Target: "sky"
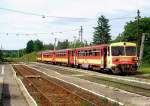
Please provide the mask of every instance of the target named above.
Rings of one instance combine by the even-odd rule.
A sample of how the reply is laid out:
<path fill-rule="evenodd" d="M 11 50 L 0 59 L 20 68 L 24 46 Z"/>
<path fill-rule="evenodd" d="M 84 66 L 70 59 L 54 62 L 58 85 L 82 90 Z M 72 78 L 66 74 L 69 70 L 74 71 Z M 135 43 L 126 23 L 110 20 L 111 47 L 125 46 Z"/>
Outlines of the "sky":
<path fill-rule="evenodd" d="M 0 45 L 2 45 L 2 48 L 6 50 L 15 50 L 27 47 L 26 44 L 30 39 L 34 40 L 38 39 L 44 42 L 44 44 L 53 43 L 55 38 L 60 41 L 67 39 L 70 41 L 74 41 L 75 35 L 78 39 L 78 32 L 81 26 L 83 26 L 83 40 L 86 40 L 91 43 L 94 30 L 93 27 L 97 26 L 97 18 L 102 15 L 109 19 L 109 25 L 112 27 L 110 32 L 113 40 L 119 33 L 123 32 L 124 25 L 131 20 L 135 20 L 137 10 L 139 9 L 142 17 L 150 17 L 150 0 L 0 0 Z M 24 14 L 16 12 L 3 10 L 8 9 L 22 11 L 28 13 L 33 13 L 38 15 Z M 44 18 L 39 15 L 44 15 L 46 17 Z M 125 19 L 115 19 L 117 18 L 123 18 Z M 126 17 L 132 17 L 130 18 L 125 18 Z M 54 16 L 56 17 L 49 17 Z"/>

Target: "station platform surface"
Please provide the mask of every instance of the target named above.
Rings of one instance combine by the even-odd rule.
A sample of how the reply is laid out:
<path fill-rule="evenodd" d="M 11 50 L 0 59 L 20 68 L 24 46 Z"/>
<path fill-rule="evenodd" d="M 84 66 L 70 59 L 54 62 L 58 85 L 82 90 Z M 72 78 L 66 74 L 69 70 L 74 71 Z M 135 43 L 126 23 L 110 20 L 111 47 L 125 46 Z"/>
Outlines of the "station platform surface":
<path fill-rule="evenodd" d="M 25 99 L 25 98 L 21 92 L 19 88 L 19 86 L 16 81 L 13 75 L 13 73 L 11 65 L 7 64 L 1 64 L 0 67 L 0 88 L 1 94 L 3 94 L 2 98 L 2 102 L 3 106 L 29 106 Z"/>

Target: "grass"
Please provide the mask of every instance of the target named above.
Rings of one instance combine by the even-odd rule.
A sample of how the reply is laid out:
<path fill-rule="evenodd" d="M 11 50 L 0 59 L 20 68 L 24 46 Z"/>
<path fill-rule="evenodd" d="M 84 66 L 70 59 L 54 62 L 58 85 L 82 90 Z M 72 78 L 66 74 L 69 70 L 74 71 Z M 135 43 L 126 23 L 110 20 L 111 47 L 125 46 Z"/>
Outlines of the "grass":
<path fill-rule="evenodd" d="M 90 76 L 91 77 L 85 76 L 79 76 L 79 78 L 91 81 L 93 82 L 102 84 L 116 88 L 122 89 L 127 91 L 135 93 L 146 96 L 150 96 L 150 90 L 149 92 L 146 88 L 145 90 L 145 87 L 138 85 L 140 84 L 129 82 L 123 81 L 119 80 L 119 81 L 114 79 L 102 77 Z M 116 90 L 118 89 L 113 89 Z"/>
<path fill-rule="evenodd" d="M 101 99 L 104 103 L 108 103 L 109 102 L 107 98 L 105 97 L 101 97 Z"/>
<path fill-rule="evenodd" d="M 138 72 L 138 73 L 143 74 L 150 74 L 150 64 L 142 64 L 139 69 Z"/>
<path fill-rule="evenodd" d="M 81 106 L 95 106 L 93 104 L 87 101 L 83 101 L 81 104 Z"/>
<path fill-rule="evenodd" d="M 37 106 L 41 106 L 40 102 L 39 101 L 38 97 L 35 97 L 35 100 L 37 104 Z"/>
<path fill-rule="evenodd" d="M 10 61 L 19 62 L 35 62 L 36 60 L 36 52 L 32 52 L 32 53 L 27 54 L 19 58 L 11 58 L 7 59 Z"/>

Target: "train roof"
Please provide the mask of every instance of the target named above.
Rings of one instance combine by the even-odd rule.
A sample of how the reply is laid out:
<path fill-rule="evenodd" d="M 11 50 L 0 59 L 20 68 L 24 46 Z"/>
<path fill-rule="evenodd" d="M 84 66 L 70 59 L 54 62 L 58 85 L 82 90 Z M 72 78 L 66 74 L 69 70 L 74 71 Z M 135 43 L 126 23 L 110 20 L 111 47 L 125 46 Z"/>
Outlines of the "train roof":
<path fill-rule="evenodd" d="M 114 43 L 111 43 L 110 46 L 136 46 L 136 43 L 128 42 L 118 42 Z"/>
<path fill-rule="evenodd" d="M 73 50 L 77 49 L 77 50 L 81 49 L 85 49 L 96 48 L 100 48 L 110 46 L 125 46 L 123 45 L 130 46 L 136 46 L 136 43 L 128 42 L 117 42 L 115 43 L 107 44 L 95 45 L 83 47 L 77 48 L 72 48 L 66 49 L 56 50 L 56 52 L 60 52 L 64 51 Z M 55 51 L 53 50 L 45 50 L 47 51 L 42 51 L 38 52 L 38 54 L 45 53 L 50 53 Z"/>
<path fill-rule="evenodd" d="M 77 48 L 75 49 L 84 49 L 95 48 L 102 47 L 106 47 L 110 45 L 108 44 L 102 44 L 100 45 L 95 45 L 83 47 Z"/>

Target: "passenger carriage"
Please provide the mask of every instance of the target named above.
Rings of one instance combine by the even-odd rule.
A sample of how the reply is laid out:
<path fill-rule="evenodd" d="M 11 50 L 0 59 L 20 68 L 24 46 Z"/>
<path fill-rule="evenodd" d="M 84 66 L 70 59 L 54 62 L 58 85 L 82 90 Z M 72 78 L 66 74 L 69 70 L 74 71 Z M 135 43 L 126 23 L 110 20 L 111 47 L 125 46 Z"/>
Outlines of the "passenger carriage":
<path fill-rule="evenodd" d="M 63 49 L 65 50 L 57 50 L 53 51 L 55 52 L 55 63 L 58 64 L 69 64 L 69 60 L 68 59 L 69 57 L 68 53 L 69 53 L 67 49 Z"/>
<path fill-rule="evenodd" d="M 45 62 L 52 62 L 50 63 L 54 62 L 55 56 L 54 58 L 55 54 L 54 56 L 54 51 L 48 50 L 50 51 L 43 51 L 42 54 L 42 61 Z"/>
<path fill-rule="evenodd" d="M 76 64 L 79 65 L 81 66 L 79 67 L 88 68 L 99 68 L 99 69 L 107 67 L 106 66 L 105 64 L 107 63 L 104 63 L 104 57 L 105 59 L 104 54 L 104 50 L 108 48 L 108 45 L 96 45 L 98 46 L 93 46 L 78 48 L 76 49 L 77 53 L 76 60 L 77 61 Z"/>
<path fill-rule="evenodd" d="M 42 61 L 42 52 L 38 52 L 37 55 L 37 61 L 40 62 Z"/>

